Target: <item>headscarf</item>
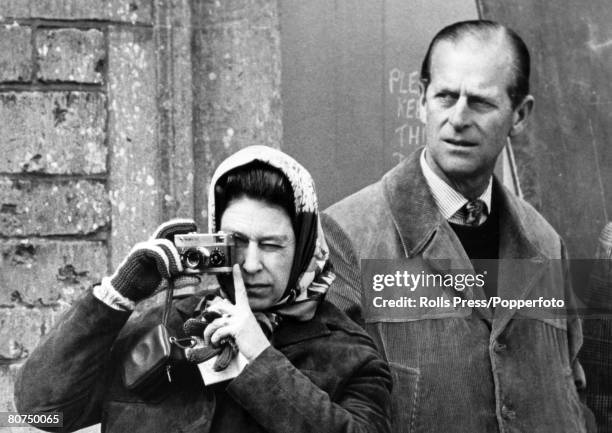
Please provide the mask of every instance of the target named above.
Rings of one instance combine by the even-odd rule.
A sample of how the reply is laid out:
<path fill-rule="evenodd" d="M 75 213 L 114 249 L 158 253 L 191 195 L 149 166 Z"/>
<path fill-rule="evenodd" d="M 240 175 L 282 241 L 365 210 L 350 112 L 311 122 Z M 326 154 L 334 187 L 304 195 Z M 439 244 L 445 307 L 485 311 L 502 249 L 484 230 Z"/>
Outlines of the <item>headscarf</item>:
<path fill-rule="evenodd" d="M 335 277 L 329 263 L 329 252 L 318 216 L 318 204 L 314 182 L 309 172 L 293 158 L 279 150 L 265 146 L 258 145 L 245 148 L 230 156 L 219 165 L 212 178 L 209 191 L 208 218 L 209 232 L 218 232 L 220 222 L 215 210 L 215 191 L 217 184 L 222 177 L 233 170 L 256 161 L 264 163 L 279 170 L 286 176 L 293 191 L 295 218 L 294 231 L 295 229 L 296 247 L 288 284 L 283 296 L 271 310 L 281 315 L 301 320 L 310 320 L 314 315 L 317 306 Z"/>
<path fill-rule="evenodd" d="M 279 150 L 265 146 L 258 145 L 244 148 L 229 157 L 220 164 L 212 177 L 208 197 L 208 228 L 210 233 L 219 232 L 220 216 L 216 212 L 216 188 L 219 181 L 231 171 L 257 161 L 275 168 L 284 174 L 292 188 L 294 203 L 294 215 L 293 228 L 295 232 L 296 246 L 287 288 L 279 301 L 267 310 L 255 313 L 257 320 L 268 337 L 284 317 L 300 321 L 311 320 L 335 277 L 329 259 L 329 251 L 323 233 L 318 212 L 318 205 L 314 182 L 308 171 L 293 158 Z M 214 367 L 219 370 L 224 369 L 237 351 L 234 343 L 226 340 L 225 347 Z M 191 329 L 190 335 L 201 334 L 200 326 L 192 320 L 186 327 Z M 201 362 L 203 351 L 194 350 L 188 351 L 194 361 Z M 207 318 L 204 310 L 202 322 L 210 322 L 214 317 Z"/>

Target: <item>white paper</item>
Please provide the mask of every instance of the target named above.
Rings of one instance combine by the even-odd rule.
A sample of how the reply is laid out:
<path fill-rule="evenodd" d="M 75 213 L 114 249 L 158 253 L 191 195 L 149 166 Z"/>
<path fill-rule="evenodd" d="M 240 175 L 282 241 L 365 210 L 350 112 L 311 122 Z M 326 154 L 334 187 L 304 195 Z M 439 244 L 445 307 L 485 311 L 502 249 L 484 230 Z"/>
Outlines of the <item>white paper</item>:
<path fill-rule="evenodd" d="M 239 352 L 238 355 L 232 359 L 227 368 L 221 371 L 215 371 L 213 367 L 218 357 L 218 355 L 204 362 L 197 364 L 205 385 L 210 385 L 232 379 L 238 376 L 246 366 L 248 364 L 248 360 Z"/>

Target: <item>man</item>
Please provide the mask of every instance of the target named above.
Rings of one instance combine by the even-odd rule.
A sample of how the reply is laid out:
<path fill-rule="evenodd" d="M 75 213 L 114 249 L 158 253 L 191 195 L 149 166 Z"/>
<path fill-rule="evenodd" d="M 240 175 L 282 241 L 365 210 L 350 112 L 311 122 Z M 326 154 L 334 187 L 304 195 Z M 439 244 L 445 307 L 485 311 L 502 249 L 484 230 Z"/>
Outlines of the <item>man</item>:
<path fill-rule="evenodd" d="M 219 274 L 220 287 L 203 297 L 194 295 L 175 301 L 167 312 L 157 307 L 128 319 L 135 305 L 171 279 L 179 286 L 193 283 L 193 272 L 204 256 L 192 255 L 183 261 L 175 245 L 176 235 L 197 231 L 192 220 L 174 220 L 161 226 L 150 240 L 136 245 L 114 273 L 76 303 L 64 316 L 29 357 L 18 376 L 15 387 L 17 409 L 22 413 L 63 413 L 63 431 L 72 431 L 100 422 L 103 432 L 272 432 L 277 433 L 314 431 L 388 433 L 391 379 L 388 367 L 365 332 L 323 298 L 333 280 L 326 244 L 319 222 L 316 195 L 311 175 L 290 156 L 266 146 L 251 146 L 228 157 L 214 173 L 209 195 L 209 231 L 231 233 L 235 242 L 232 247 L 206 250 L 217 269 L 223 258 L 236 257 L 231 273 Z M 158 368 L 156 363 L 141 376 L 130 373 L 148 364 L 154 344 L 143 346 L 141 337 L 161 323 L 167 317 L 167 328 L 178 340 L 168 341 L 185 349 L 185 357 L 176 356 Z"/>
<path fill-rule="evenodd" d="M 469 269 L 485 276 L 486 285 L 461 292 L 450 287 L 440 292 L 445 298 L 461 296 L 467 299 L 524 299 L 556 297 L 571 305 L 572 299 L 566 275 L 565 250 L 560 236 L 529 204 L 511 194 L 493 176 L 494 165 L 508 138 L 523 132 L 535 101 L 529 93 L 529 53 L 523 41 L 510 29 L 490 21 L 459 22 L 442 29 L 432 40 L 421 69 L 420 116 L 426 125 L 427 145 L 387 173 L 380 181 L 327 208 L 323 223 L 340 283 L 327 297 L 366 327 L 390 363 L 394 377 L 392 424 L 394 431 L 512 432 L 585 432 L 585 418 L 576 388 L 584 386 L 584 375 L 575 357 L 583 339 L 577 319 L 535 313 L 530 319 L 518 318 L 516 310 L 501 308 L 468 308 L 463 315 L 420 316 L 407 307 L 398 319 L 397 312 L 372 314 L 365 301 L 373 286 L 361 283 L 361 259 L 419 259 L 441 273 L 455 269 Z M 447 268 L 441 268 L 435 259 L 447 259 Z"/>
<path fill-rule="evenodd" d="M 589 385 L 586 391 L 586 402 L 594 413 L 600 433 L 612 433 L 612 332 L 612 318 L 604 316 L 603 312 L 609 313 L 612 308 L 612 300 L 610 295 L 612 291 L 612 222 L 608 222 L 599 236 L 594 262 L 590 274 L 588 290 L 582 299 L 586 302 L 586 307 L 601 312 L 599 317 L 585 317 L 583 329 L 584 333 L 584 342 L 579 357 L 584 368 Z"/>

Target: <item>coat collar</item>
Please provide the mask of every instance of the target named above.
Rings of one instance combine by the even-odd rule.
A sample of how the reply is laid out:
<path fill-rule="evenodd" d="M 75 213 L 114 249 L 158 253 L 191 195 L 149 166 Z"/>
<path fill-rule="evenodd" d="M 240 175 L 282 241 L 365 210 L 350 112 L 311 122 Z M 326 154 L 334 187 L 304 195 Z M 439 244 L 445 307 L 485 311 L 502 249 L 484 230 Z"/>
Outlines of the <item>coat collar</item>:
<path fill-rule="evenodd" d="M 447 223 L 439 211 L 420 168 L 419 158 L 422 149 L 419 149 L 409 157 L 385 175 L 382 180 L 385 198 L 391 211 L 392 217 L 407 257 L 413 257 L 429 247 L 433 236 Z M 493 182 L 493 194 L 499 206 L 501 236 L 500 237 L 500 257 L 521 259 L 543 257 L 537 247 L 531 242 L 528 228 L 524 224 L 521 216 L 519 200 L 515 197 L 494 177 Z"/>
<path fill-rule="evenodd" d="M 447 271 L 448 267 L 473 270 L 471 263 L 453 230 L 439 211 L 420 167 L 419 159 L 422 148 L 418 150 L 383 177 L 383 191 L 406 256 L 410 258 L 420 255 L 431 264 L 434 269 L 443 272 Z M 533 286 L 543 268 L 543 255 L 530 239 L 534 236 L 525 225 L 519 200 L 494 177 L 493 184 L 493 196 L 497 203 L 500 221 L 500 238 L 498 286 L 498 295 L 505 299 L 521 299 L 526 297 Z M 495 315 L 494 327 L 504 327 L 514 313 L 509 310 Z M 491 312 L 483 309 L 482 314 L 486 319 L 491 319 Z M 449 259 L 448 263 L 438 262 L 431 263 L 431 259 Z M 468 292 L 466 296 L 474 296 Z"/>
<path fill-rule="evenodd" d="M 382 179 L 384 195 L 390 209 L 393 220 L 401 240 L 406 256 L 413 257 L 421 252 L 440 225 L 444 220 L 438 209 L 420 168 L 419 157 L 423 149 L 419 149 L 408 158 L 386 174 Z"/>

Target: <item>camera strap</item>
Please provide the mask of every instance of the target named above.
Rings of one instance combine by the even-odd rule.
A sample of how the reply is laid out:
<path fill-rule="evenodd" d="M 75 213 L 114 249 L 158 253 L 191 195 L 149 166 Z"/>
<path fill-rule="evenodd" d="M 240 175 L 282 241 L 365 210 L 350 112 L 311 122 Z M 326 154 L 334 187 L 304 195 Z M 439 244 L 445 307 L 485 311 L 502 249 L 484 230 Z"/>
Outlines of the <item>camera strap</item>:
<path fill-rule="evenodd" d="M 174 282 L 172 278 L 168 278 L 168 287 L 166 291 L 166 295 L 164 309 L 162 317 L 162 325 L 167 326 L 171 309 L 174 289 Z"/>

